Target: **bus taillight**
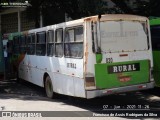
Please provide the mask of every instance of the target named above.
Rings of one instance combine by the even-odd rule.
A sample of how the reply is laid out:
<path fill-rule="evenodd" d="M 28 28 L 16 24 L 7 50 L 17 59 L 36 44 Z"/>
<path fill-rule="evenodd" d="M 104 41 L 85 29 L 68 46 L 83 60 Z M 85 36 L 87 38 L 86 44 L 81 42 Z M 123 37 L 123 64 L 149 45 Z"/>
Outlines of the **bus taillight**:
<path fill-rule="evenodd" d="M 141 85 L 137 87 L 140 89 L 145 88 L 146 88 L 146 85 Z"/>
<path fill-rule="evenodd" d="M 150 72 L 151 76 L 151 77 L 150 81 L 154 81 L 154 75 L 153 77 L 154 72 L 153 68 L 151 68 L 151 74 Z"/>
<path fill-rule="evenodd" d="M 154 81 L 154 75 L 153 77 L 154 70 L 153 72 L 153 67 L 151 67 L 151 61 L 149 60 L 150 72 L 150 81 Z"/>

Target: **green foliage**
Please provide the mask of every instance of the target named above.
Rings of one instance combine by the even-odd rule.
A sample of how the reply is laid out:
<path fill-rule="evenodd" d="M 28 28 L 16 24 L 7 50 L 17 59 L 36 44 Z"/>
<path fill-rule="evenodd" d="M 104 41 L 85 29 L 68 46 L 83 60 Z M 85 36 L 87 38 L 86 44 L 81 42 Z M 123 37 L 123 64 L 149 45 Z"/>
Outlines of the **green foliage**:
<path fill-rule="evenodd" d="M 44 25 L 48 25 L 58 23 L 65 21 L 65 13 L 67 13 L 69 17 L 70 17 L 73 19 L 78 19 L 80 18 L 89 16 L 98 14 L 102 14 L 107 13 L 108 9 L 107 6 L 107 2 L 105 2 L 101 0 L 37 0 L 30 0 L 29 3 L 33 6 L 31 6 L 27 8 L 28 14 L 28 18 L 30 19 L 34 19 L 36 22 L 36 27 L 40 26 L 39 25 L 39 20 L 40 10 L 43 15 L 44 21 Z"/>
<path fill-rule="evenodd" d="M 149 13 L 148 11 L 149 16 L 155 16 L 160 17 L 160 11 L 159 13 L 160 9 L 160 1 L 158 0 L 150 0 L 150 2 L 148 6 L 148 9 Z"/>
<path fill-rule="evenodd" d="M 123 13 L 128 14 L 133 14 L 145 16 L 149 17 L 150 16 L 160 16 L 160 1 L 158 0 L 133 0 L 135 1 L 131 0 L 112 0 L 110 1 L 114 2 L 116 6 L 114 7 L 116 7 L 123 11 Z M 128 3 L 133 3 L 131 4 Z"/>
<path fill-rule="evenodd" d="M 107 0 L 29 0 L 29 3 L 33 6 L 28 7 L 27 10 L 29 14 L 28 13 L 28 18 L 30 19 L 34 19 L 36 22 L 36 27 L 39 27 L 39 20 L 40 10 L 43 15 L 44 21 L 44 25 L 56 24 L 57 23 L 64 22 L 65 20 L 65 13 L 67 13 L 67 15 L 73 19 L 78 19 L 84 17 L 100 14 L 104 14 L 108 13 L 113 14 L 111 13 L 116 13 L 133 14 L 145 16 L 160 16 L 160 1 L 154 0 L 134 0 L 134 2 L 131 0 L 110 0 L 114 3 L 112 7 L 109 6 Z"/>
<path fill-rule="evenodd" d="M 127 4 L 128 0 L 111 0 L 115 5 L 116 8 L 119 8 L 119 11 L 114 11 L 117 13 L 122 13 L 129 14 L 133 14 L 133 10 L 131 8 L 128 4 L 128 2 Z"/>

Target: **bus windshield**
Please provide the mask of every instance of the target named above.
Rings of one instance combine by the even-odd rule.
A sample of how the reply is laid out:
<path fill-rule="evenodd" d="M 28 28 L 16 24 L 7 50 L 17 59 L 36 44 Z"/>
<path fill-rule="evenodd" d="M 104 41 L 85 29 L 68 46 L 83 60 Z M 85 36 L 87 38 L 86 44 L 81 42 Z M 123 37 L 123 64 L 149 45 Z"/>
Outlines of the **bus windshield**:
<path fill-rule="evenodd" d="M 104 52 L 126 52 L 124 51 L 128 52 L 137 51 L 148 50 L 148 35 L 146 23 L 144 21 L 143 23 L 139 21 L 102 21 L 104 22 L 100 22 L 100 29 L 101 47 L 101 51 Z"/>

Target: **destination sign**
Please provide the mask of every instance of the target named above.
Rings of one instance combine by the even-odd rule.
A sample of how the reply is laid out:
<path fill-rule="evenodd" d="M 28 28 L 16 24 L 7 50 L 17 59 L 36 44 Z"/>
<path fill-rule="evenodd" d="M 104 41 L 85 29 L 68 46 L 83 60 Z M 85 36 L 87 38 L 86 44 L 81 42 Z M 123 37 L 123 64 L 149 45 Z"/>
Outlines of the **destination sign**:
<path fill-rule="evenodd" d="M 132 63 L 134 64 L 130 64 L 116 65 L 108 66 L 108 73 L 110 74 L 115 73 L 128 72 L 135 71 L 139 71 L 140 69 L 140 64 L 138 63 Z"/>

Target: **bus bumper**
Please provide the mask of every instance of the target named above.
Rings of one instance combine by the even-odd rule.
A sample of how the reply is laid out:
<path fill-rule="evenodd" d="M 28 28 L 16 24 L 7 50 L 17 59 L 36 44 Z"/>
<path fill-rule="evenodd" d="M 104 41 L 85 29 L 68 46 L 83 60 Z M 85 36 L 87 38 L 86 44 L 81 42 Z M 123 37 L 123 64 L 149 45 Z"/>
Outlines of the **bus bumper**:
<path fill-rule="evenodd" d="M 141 90 L 150 89 L 154 87 L 155 86 L 155 82 L 151 82 L 149 83 L 141 84 L 137 85 L 127 86 L 116 88 L 109 89 L 95 90 L 86 90 L 86 95 L 87 99 L 98 97 L 108 95 L 127 92 L 133 91 L 137 91 Z"/>

